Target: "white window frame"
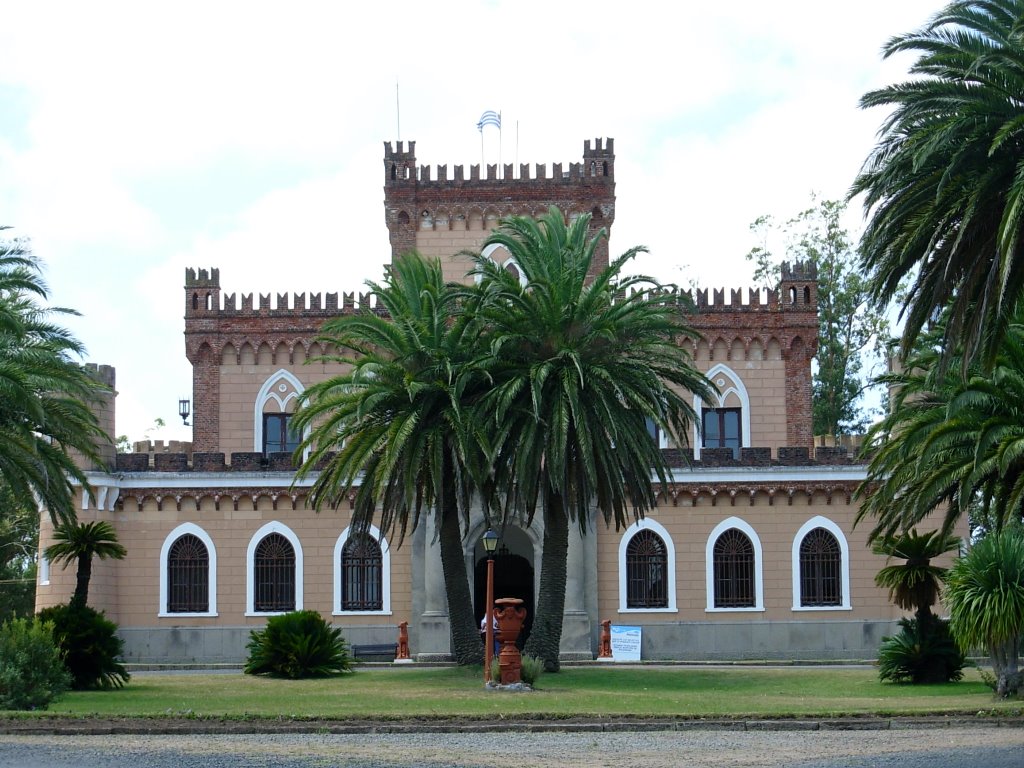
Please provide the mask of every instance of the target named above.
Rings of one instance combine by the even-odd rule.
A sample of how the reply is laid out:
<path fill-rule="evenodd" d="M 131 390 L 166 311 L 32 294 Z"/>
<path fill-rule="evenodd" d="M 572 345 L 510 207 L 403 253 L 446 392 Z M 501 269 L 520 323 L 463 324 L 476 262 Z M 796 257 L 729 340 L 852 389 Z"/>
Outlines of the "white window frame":
<path fill-rule="evenodd" d="M 342 599 L 342 577 L 341 558 L 344 547 L 350 536 L 352 530 L 351 526 L 345 529 L 336 541 L 333 558 L 334 588 L 333 615 L 337 616 L 370 615 L 391 615 L 391 559 L 389 545 L 386 539 L 382 537 L 379 530 L 376 526 L 370 525 L 367 533 L 378 542 L 381 549 L 382 583 L 382 610 L 370 611 L 343 611 L 341 607 Z"/>
<path fill-rule="evenodd" d="M 727 613 L 764 612 L 763 579 L 763 559 L 761 542 L 755 530 L 743 519 L 733 516 L 722 521 L 711 531 L 706 544 L 706 613 Z M 716 607 L 714 589 L 714 547 L 719 537 L 732 527 L 738 529 L 749 538 L 754 549 L 755 605 L 750 607 Z"/>
<path fill-rule="evenodd" d="M 159 596 L 158 617 L 217 617 L 217 559 L 216 548 L 212 539 L 205 530 L 193 523 L 186 522 L 173 529 L 165 538 L 161 548 L 159 560 Z M 167 605 L 169 584 L 167 568 L 170 548 L 178 539 L 187 534 L 195 535 L 206 546 L 208 555 L 208 610 L 204 612 L 167 612 Z"/>
<path fill-rule="evenodd" d="M 268 402 L 273 401 L 277 402 L 281 413 L 288 413 L 287 407 L 290 401 L 298 398 L 305 388 L 296 376 L 283 367 L 266 379 L 257 394 L 254 406 L 254 452 L 263 454 L 264 420 L 264 407 Z M 283 378 L 293 389 L 282 398 L 274 389 Z M 309 428 L 303 431 L 303 439 L 309 435 Z M 308 457 L 309 449 L 304 452 L 304 459 Z"/>
<path fill-rule="evenodd" d="M 511 253 L 504 261 L 500 262 L 491 257 L 495 251 L 502 250 L 508 253 L 508 250 L 503 245 L 495 243 L 484 248 L 481 252 L 481 257 L 489 260 L 500 268 L 505 269 L 510 265 L 515 266 L 519 276 L 519 282 L 521 287 L 525 288 L 528 283 L 527 278 Z M 479 284 L 482 280 L 482 275 L 475 275 L 475 282 Z"/>
<path fill-rule="evenodd" d="M 710 403 L 707 407 L 712 408 L 726 408 L 725 402 L 730 394 L 735 394 L 740 401 L 741 415 L 741 447 L 751 447 L 751 414 L 749 394 L 740 376 L 728 366 L 719 363 L 708 370 L 704 375 L 713 382 L 716 375 L 723 374 L 732 379 L 733 385 L 714 395 L 717 402 Z M 694 422 L 693 433 L 693 445 L 694 459 L 699 461 L 702 447 L 702 437 L 700 430 L 703 423 L 703 410 L 705 405 L 702 399 L 695 393 L 693 404 L 696 417 Z"/>
<path fill-rule="evenodd" d="M 677 613 L 676 592 L 676 565 L 674 544 L 671 536 L 665 527 L 655 520 L 645 517 L 627 528 L 620 539 L 618 551 L 619 601 L 618 614 L 665 613 Z M 629 542 L 640 531 L 646 529 L 656 533 L 662 540 L 666 548 L 667 586 L 668 606 L 664 608 L 635 608 L 627 607 L 627 580 L 626 557 Z"/>
<path fill-rule="evenodd" d="M 293 610 L 303 610 L 303 552 L 299 538 L 289 527 L 278 521 L 271 521 L 260 528 L 250 539 L 247 550 L 246 561 L 246 617 L 261 617 L 279 615 L 287 612 L 281 611 L 254 611 L 254 579 L 255 551 L 259 543 L 267 536 L 273 533 L 278 533 L 285 537 L 292 545 L 295 553 L 295 605 Z"/>
<path fill-rule="evenodd" d="M 801 526 L 793 540 L 792 551 L 792 589 L 793 601 L 792 610 L 796 612 L 819 611 L 845 611 L 852 610 L 850 591 L 849 548 L 847 540 L 841 528 L 830 519 L 819 515 L 810 519 Z M 841 563 L 841 592 L 842 604 L 835 606 L 801 606 L 800 547 L 805 537 L 816 528 L 823 528 L 835 537 L 840 547 Z"/>

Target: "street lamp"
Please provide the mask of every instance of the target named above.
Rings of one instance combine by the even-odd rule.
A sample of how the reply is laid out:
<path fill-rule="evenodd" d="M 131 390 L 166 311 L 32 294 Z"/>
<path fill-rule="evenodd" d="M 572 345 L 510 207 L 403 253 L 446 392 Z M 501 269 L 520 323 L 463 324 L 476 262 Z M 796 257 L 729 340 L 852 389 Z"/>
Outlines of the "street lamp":
<path fill-rule="evenodd" d="M 493 592 L 494 586 L 494 554 L 499 536 L 489 527 L 482 538 L 487 557 L 486 603 L 485 624 L 485 656 L 484 675 L 485 685 L 490 679 L 493 656 L 493 612 L 494 596 Z"/>
<path fill-rule="evenodd" d="M 183 420 L 184 426 L 190 426 L 188 420 L 191 410 L 191 404 L 189 399 L 185 398 L 181 398 L 179 401 L 179 414 Z"/>

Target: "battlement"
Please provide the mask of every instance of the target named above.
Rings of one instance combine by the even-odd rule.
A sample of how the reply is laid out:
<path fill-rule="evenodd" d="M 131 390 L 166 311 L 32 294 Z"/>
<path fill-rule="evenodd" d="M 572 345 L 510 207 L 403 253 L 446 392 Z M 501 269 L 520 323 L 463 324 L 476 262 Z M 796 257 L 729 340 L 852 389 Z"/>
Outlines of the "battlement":
<path fill-rule="evenodd" d="M 323 315 L 328 317 L 340 314 L 350 313 L 363 309 L 374 309 L 377 303 L 370 292 L 318 293 L 239 294 L 233 293 L 222 295 L 218 292 L 207 297 L 194 295 L 187 312 L 189 317 L 226 316 L 296 316 Z"/>
<path fill-rule="evenodd" d="M 93 374 L 94 378 L 110 388 L 114 388 L 116 376 L 114 367 L 109 365 L 103 365 L 92 363 L 85 363 L 84 368 Z"/>
<path fill-rule="evenodd" d="M 597 138 L 591 143 L 590 139 L 584 142 L 583 162 L 568 164 L 552 163 L 550 175 L 546 164 L 534 164 L 532 175 L 530 163 L 521 163 L 516 169 L 515 164 L 488 164 L 482 169 L 479 164 L 469 166 L 467 177 L 465 165 L 453 165 L 450 172 L 447 164 L 416 166 L 415 141 L 409 141 L 407 151 L 401 141 L 394 145 L 385 141 L 385 186 L 410 184 L 431 186 L 452 184 L 465 185 L 495 183 L 529 183 L 541 181 L 564 183 L 579 183 L 587 180 L 612 182 L 614 175 L 614 140 Z"/>
<path fill-rule="evenodd" d="M 804 301 L 806 295 L 801 291 L 783 293 L 784 299 L 780 299 L 780 294 L 778 290 L 753 287 L 747 289 L 745 297 L 743 289 L 700 288 L 696 289 L 666 288 L 660 290 L 660 294 L 680 305 L 683 309 L 698 312 L 735 312 L 805 310 L 816 308 Z M 652 289 L 639 289 L 634 292 L 647 293 Z"/>
<path fill-rule="evenodd" d="M 201 268 L 197 271 L 191 268 L 186 268 L 186 275 L 185 288 L 219 288 L 219 268 L 213 268 L 209 270 Z"/>
<path fill-rule="evenodd" d="M 785 260 L 781 265 L 781 279 L 783 282 L 796 281 L 817 281 L 817 267 L 812 261 L 798 261 L 791 263 Z"/>

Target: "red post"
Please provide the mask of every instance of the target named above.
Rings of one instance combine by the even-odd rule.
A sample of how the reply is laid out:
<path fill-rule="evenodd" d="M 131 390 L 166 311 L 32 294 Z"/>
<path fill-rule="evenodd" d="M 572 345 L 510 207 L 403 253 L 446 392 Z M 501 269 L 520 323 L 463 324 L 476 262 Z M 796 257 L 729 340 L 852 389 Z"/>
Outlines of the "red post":
<path fill-rule="evenodd" d="M 396 663 L 408 662 L 411 661 L 409 647 L 408 622 L 401 622 L 399 625 L 399 638 L 397 648 Z"/>
<path fill-rule="evenodd" d="M 605 660 L 609 661 L 613 660 L 613 655 L 611 645 L 610 620 L 605 620 L 601 622 L 601 629 L 599 639 L 599 645 L 598 660 Z"/>
<path fill-rule="evenodd" d="M 489 556 L 487 562 L 486 601 L 485 657 L 484 674 L 485 684 L 490 681 L 491 669 L 493 658 L 493 648 L 494 636 L 493 632 L 494 608 L 494 598 L 493 594 L 494 584 L 494 558 Z"/>

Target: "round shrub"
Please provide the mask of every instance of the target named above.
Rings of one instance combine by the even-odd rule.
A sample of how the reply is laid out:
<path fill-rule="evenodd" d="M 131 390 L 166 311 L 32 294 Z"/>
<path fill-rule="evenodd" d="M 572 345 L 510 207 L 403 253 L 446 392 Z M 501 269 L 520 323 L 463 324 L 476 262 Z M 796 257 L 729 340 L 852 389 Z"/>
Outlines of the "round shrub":
<path fill-rule="evenodd" d="M 121 688 L 130 679 L 130 675 L 118 659 L 123 655 L 123 640 L 116 634 L 117 626 L 100 612 L 84 605 L 60 605 L 42 610 L 38 615 L 41 620 L 53 623 L 54 638 L 61 652 L 66 666 L 72 677 L 72 688 L 76 690 Z"/>
<path fill-rule="evenodd" d="M 922 626 L 918 619 L 905 619 L 900 620 L 901 632 L 893 637 L 884 637 L 879 653 L 879 675 L 881 680 L 899 683 L 941 683 L 961 680 L 965 657 L 950 635 L 948 622 L 933 618 Z"/>
<path fill-rule="evenodd" d="M 4 622 L 0 629 L 0 709 L 22 710 L 45 709 L 49 703 L 66 691 L 70 684 L 70 675 L 65 667 L 53 637 L 53 625 L 36 619 L 29 620 L 20 618 Z"/>
<path fill-rule="evenodd" d="M 307 677 L 325 677 L 351 671 L 351 661 L 347 646 L 342 637 L 340 629 L 330 627 L 317 612 L 310 610 L 301 610 L 270 617 L 264 630 L 251 632 L 248 645 L 249 657 L 243 670 L 248 674 L 264 674 L 295 679 Z"/>

